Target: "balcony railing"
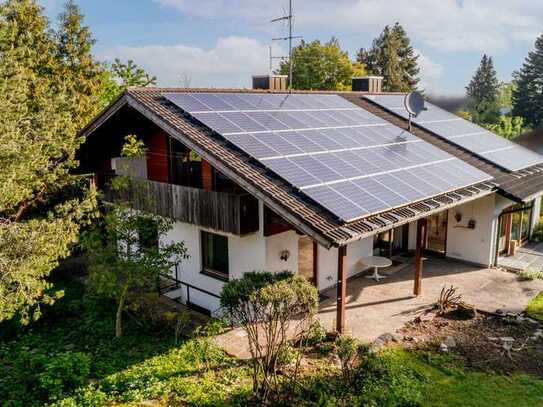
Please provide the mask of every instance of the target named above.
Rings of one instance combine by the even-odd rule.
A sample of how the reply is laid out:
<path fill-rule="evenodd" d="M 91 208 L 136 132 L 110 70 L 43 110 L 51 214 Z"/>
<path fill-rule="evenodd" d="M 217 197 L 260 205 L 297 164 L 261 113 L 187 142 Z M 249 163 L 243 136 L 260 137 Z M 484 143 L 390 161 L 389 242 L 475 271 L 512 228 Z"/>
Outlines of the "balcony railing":
<path fill-rule="evenodd" d="M 259 216 L 258 201 L 249 194 L 235 194 L 219 192 L 140 179 L 131 178 L 125 187 L 120 189 L 104 188 L 105 201 L 114 202 L 122 201 L 128 203 L 131 208 L 149 212 L 183 222 L 197 225 L 237 235 L 243 235 L 255 232 L 259 229 Z"/>

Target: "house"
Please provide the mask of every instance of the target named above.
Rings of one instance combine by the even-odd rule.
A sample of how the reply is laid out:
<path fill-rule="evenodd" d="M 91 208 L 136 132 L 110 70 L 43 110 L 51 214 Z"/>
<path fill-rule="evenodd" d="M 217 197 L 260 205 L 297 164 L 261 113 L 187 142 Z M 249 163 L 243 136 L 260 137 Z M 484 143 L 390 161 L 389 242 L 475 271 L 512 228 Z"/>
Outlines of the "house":
<path fill-rule="evenodd" d="M 353 78 L 353 92 L 286 92 L 284 79 L 258 77 L 253 83 L 262 89 L 185 89 L 133 88 L 125 92 L 81 131 L 87 140 L 80 152 L 81 171 L 95 174 L 97 184 L 104 187 L 106 178 L 119 174 L 134 176 L 152 204 L 133 199 L 134 209 L 150 210 L 176 220 L 166 239 L 184 241 L 190 257 L 168 277 L 174 281 L 167 295 L 184 303 L 214 313 L 219 307 L 219 295 L 224 282 L 254 270 L 290 270 L 307 278 L 321 291 L 337 285 L 337 330 L 344 331 L 347 279 L 365 270 L 363 258 L 376 254 L 416 253 L 415 296 L 420 292 L 423 272 L 422 254 L 431 253 L 487 267 L 496 265 L 500 255 L 528 238 L 539 214 L 539 198 L 543 191 L 543 157 L 430 104 L 418 117 L 410 117 L 403 106 L 404 95 L 380 93 L 382 77 Z M 147 145 L 146 159 L 121 166 L 120 150 L 126 134 L 137 134 Z"/>

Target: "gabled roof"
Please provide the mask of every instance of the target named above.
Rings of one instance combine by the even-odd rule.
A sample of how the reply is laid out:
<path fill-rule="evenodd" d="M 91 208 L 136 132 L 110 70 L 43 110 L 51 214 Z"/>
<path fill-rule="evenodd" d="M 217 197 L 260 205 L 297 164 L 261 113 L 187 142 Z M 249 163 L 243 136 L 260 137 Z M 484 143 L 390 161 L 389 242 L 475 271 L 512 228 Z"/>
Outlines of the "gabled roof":
<path fill-rule="evenodd" d="M 191 119 L 180 109 L 162 97 L 162 93 L 183 92 L 269 92 L 247 90 L 132 88 L 127 91 L 114 102 L 82 131 L 85 136 L 90 134 L 125 105 L 130 106 L 208 161 L 213 166 L 236 182 L 304 233 L 309 235 L 326 247 L 338 246 L 417 219 L 484 196 L 494 192 L 494 185 L 487 182 L 445 194 L 352 222 L 343 223 L 287 183 L 270 173 L 257 162 L 206 127 Z M 511 176 L 462 150 L 438 139 L 428 132 L 415 127 L 415 134 L 425 140 L 473 165 L 496 178 Z M 404 120 L 382 110 L 362 98 L 360 92 L 338 93 L 348 100 L 397 125 L 406 126 Z M 503 178 L 504 185 L 509 179 Z"/>

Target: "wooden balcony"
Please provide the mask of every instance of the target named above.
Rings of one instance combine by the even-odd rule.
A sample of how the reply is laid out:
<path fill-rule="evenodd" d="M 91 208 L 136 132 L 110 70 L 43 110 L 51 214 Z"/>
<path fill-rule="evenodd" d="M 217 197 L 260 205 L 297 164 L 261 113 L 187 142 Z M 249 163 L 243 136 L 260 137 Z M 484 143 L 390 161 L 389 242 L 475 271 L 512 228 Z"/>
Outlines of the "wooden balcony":
<path fill-rule="evenodd" d="M 105 200 L 111 202 L 127 202 L 132 208 L 157 214 L 165 217 L 183 222 L 197 225 L 240 236 L 256 232 L 259 227 L 259 218 L 258 201 L 249 194 L 233 194 L 206 190 L 153 181 L 132 178 L 128 183 L 127 187 L 120 190 L 104 187 L 104 194 Z"/>

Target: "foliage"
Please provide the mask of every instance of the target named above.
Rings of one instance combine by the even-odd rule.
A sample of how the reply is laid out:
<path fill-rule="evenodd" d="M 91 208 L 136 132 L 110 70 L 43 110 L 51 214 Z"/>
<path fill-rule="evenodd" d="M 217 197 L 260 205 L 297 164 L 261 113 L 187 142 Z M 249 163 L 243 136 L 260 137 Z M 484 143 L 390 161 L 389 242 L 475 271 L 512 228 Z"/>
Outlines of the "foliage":
<path fill-rule="evenodd" d="M 530 301 L 526 309 L 526 313 L 528 316 L 541 322 L 543 322 L 543 291 Z"/>
<path fill-rule="evenodd" d="M 51 32 L 40 7 L 32 0 L 8 0 L 0 4 L 0 92 L 3 98 L 0 107 L 0 212 L 0 321 L 18 316 L 23 324 L 40 316 L 40 304 L 51 304 L 61 293 L 52 293 L 47 278 L 60 259 L 67 256 L 71 245 L 77 241 L 80 226 L 94 216 L 95 194 L 82 179 L 69 173 L 76 166 L 75 153 L 82 140 L 77 134 L 80 124 L 92 115 L 95 86 L 92 77 L 85 82 L 87 73 L 93 69 L 88 52 L 90 38 L 77 30 L 77 23 L 72 21 L 73 9 L 68 8 L 61 19 L 59 32 Z M 77 48 L 72 42 L 77 38 Z"/>
<path fill-rule="evenodd" d="M 82 239 L 83 247 L 87 250 L 89 261 L 89 285 L 99 294 L 116 299 L 118 304 L 116 330 L 116 336 L 120 337 L 122 333 L 122 316 L 128 301 L 132 307 L 137 307 L 137 303 L 142 294 L 157 288 L 156 284 L 161 274 L 169 273 L 172 268 L 178 265 L 186 255 L 186 249 L 183 242 L 162 243 L 162 238 L 171 228 L 171 221 L 150 213 L 136 211 L 120 207 L 112 207 L 104 216 L 103 222 L 84 234 Z"/>
<path fill-rule="evenodd" d="M 141 324 L 135 319 L 128 320 L 125 328 L 126 334 L 118 340 L 111 340 L 114 323 L 115 304 L 109 299 L 93 296 L 82 283 L 75 282 L 58 282 L 59 288 L 67 294 L 52 306 L 45 309 L 43 317 L 30 327 L 21 328 L 9 321 L 0 324 L 0 404 L 11 406 L 40 406 L 53 401 L 53 394 L 46 391 L 40 384 L 40 380 L 46 372 L 45 365 L 63 367 L 48 370 L 65 378 L 68 385 L 71 378 L 58 373 L 68 371 L 67 366 L 78 369 L 73 362 L 83 354 L 90 361 L 88 379 L 76 387 L 65 386 L 64 394 L 56 400 L 55 405 L 77 407 L 111 405 L 118 403 L 143 401 L 153 399 L 160 405 L 176 405 L 207 406 L 237 404 L 234 400 L 247 394 L 249 390 L 247 384 L 249 370 L 227 356 L 213 345 L 207 335 L 216 331 L 215 327 L 208 328 L 204 327 L 193 337 L 183 339 L 176 345 L 171 331 L 155 331 L 146 324 Z"/>
<path fill-rule="evenodd" d="M 480 64 L 466 89 L 466 94 L 470 99 L 475 111 L 478 111 L 479 106 L 484 103 L 486 103 L 497 108 L 498 95 L 500 83 L 498 81 L 492 58 L 484 54 L 482 57 Z"/>
<path fill-rule="evenodd" d="M 323 44 L 317 40 L 310 42 L 301 41 L 301 44 L 293 49 L 292 53 L 293 67 L 293 88 L 298 89 L 329 90 L 344 90 L 351 89 L 352 77 L 364 75 L 364 67 L 359 63 L 352 63 L 349 58 L 347 52 L 342 50 L 337 39 L 333 38 L 328 42 Z M 289 75 L 289 65 L 288 61 L 282 61 L 279 68 L 279 74 Z"/>
<path fill-rule="evenodd" d="M 317 345 L 321 343 L 325 340 L 327 336 L 327 332 L 322 324 L 319 320 L 315 320 L 313 324 L 309 328 L 307 335 L 307 346 L 313 346 Z"/>
<path fill-rule="evenodd" d="M 513 115 L 522 117 L 527 125 L 532 128 L 536 128 L 541 125 L 543 117 L 543 93 L 541 89 L 543 78 L 543 33 L 535 42 L 534 50 L 530 51 L 521 69 L 515 75 L 515 81 L 516 87 L 513 91 Z"/>
<path fill-rule="evenodd" d="M 280 355 L 285 351 L 290 336 L 297 338 L 301 348 L 305 345 L 308 331 L 312 323 L 318 307 L 318 295 L 315 287 L 299 276 L 286 272 L 274 274 L 267 272 L 250 272 L 244 274 L 242 278 L 230 281 L 224 286 L 221 295 L 221 306 L 225 311 L 226 316 L 234 323 L 240 324 L 247 334 L 252 359 L 253 375 L 253 394 L 262 402 L 266 402 L 270 397 L 272 391 L 277 391 L 279 382 L 278 369 Z M 289 378 L 294 381 L 297 374 L 296 370 Z M 298 367 L 300 352 L 296 363 Z"/>
<path fill-rule="evenodd" d="M 90 359 L 85 353 L 79 352 L 67 352 L 63 352 L 48 358 L 43 367 L 43 372 L 37 375 L 40 386 L 47 395 L 51 398 L 56 399 L 82 385 L 87 381 L 90 371 Z"/>
<path fill-rule="evenodd" d="M 383 76 L 383 90 L 391 92 L 408 92 L 417 89 L 417 85 L 420 80 L 419 76 L 420 70 L 418 63 L 418 58 L 403 27 L 397 22 L 391 27 L 387 25 L 379 36 L 373 41 L 371 49 L 367 50 L 363 48 L 359 50 L 357 57 L 357 61 L 363 64 L 370 74 Z"/>
<path fill-rule="evenodd" d="M 524 118 L 517 116 L 513 117 L 509 116 L 500 116 L 497 123 L 491 124 L 483 124 L 483 126 L 492 132 L 504 138 L 509 139 L 513 139 L 519 136 L 524 133 L 525 129 L 524 124 Z"/>
<path fill-rule="evenodd" d="M 157 78 L 148 74 L 145 70 L 139 67 L 131 60 L 129 60 L 125 63 L 119 59 L 115 59 L 114 63 L 107 67 L 105 75 L 105 85 L 103 89 L 102 100 L 102 104 L 106 106 L 127 89 L 130 87 L 142 87 L 155 86 L 157 82 Z"/>
<path fill-rule="evenodd" d="M 539 222 L 535 227 L 531 237 L 532 240 L 538 242 L 543 242 L 543 218 L 540 218 Z"/>
<path fill-rule="evenodd" d="M 104 83 L 104 68 L 99 62 L 95 61 L 91 51 L 95 41 L 88 26 L 83 25 L 84 17 L 79 8 L 73 0 L 69 0 L 64 4 L 64 9 L 58 20 L 58 30 L 52 34 L 56 44 L 55 51 L 55 57 L 58 62 L 55 75 L 65 80 L 61 83 L 63 87 L 57 90 L 63 92 L 67 100 L 66 107 L 69 111 L 72 122 L 78 130 L 84 126 L 97 114 L 100 107 L 100 99 Z"/>
<path fill-rule="evenodd" d="M 350 384 L 354 384 L 355 372 L 355 368 L 358 362 L 358 350 L 361 344 L 356 338 L 344 335 L 340 335 L 336 338 L 335 345 L 337 354 L 341 364 L 341 368 L 345 381 Z"/>

